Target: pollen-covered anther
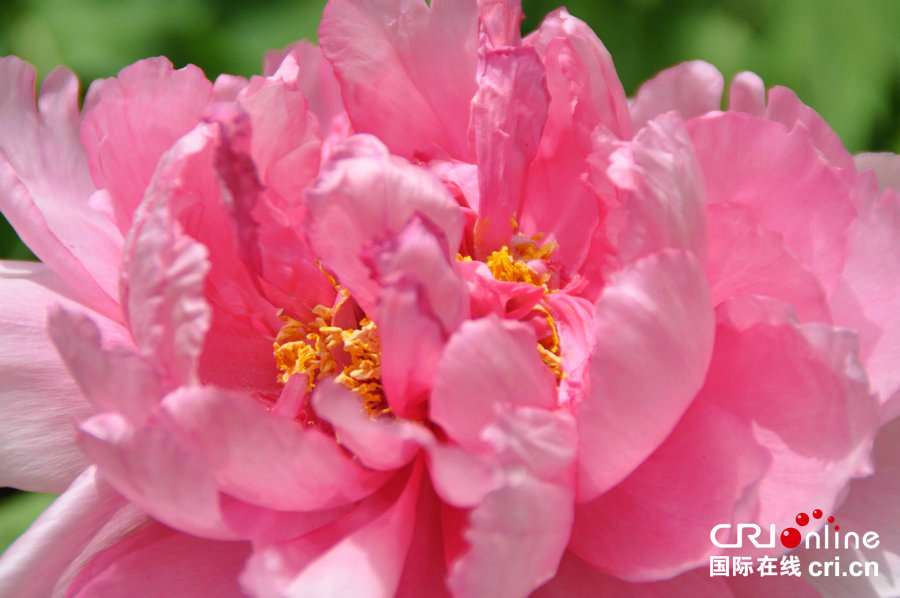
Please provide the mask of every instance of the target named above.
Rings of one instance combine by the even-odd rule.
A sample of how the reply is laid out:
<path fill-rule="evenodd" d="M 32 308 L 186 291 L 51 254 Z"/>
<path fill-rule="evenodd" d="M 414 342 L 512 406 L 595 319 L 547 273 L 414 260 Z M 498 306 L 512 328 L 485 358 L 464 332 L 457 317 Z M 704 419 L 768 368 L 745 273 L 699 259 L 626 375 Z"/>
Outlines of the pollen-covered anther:
<path fill-rule="evenodd" d="M 390 412 L 380 382 L 380 343 L 375 323 L 364 317 L 356 329 L 345 329 L 332 325 L 332 309 L 321 305 L 313 309 L 316 319 L 309 323 L 302 323 L 283 314 L 279 317 L 285 324 L 279 332 L 273 347 L 276 363 L 279 370 L 278 381 L 284 385 L 293 374 L 303 373 L 307 380 L 307 390 L 311 391 L 320 380 L 327 376 L 334 375 L 334 379 L 348 388 L 360 397 L 367 411 L 374 416 Z"/>

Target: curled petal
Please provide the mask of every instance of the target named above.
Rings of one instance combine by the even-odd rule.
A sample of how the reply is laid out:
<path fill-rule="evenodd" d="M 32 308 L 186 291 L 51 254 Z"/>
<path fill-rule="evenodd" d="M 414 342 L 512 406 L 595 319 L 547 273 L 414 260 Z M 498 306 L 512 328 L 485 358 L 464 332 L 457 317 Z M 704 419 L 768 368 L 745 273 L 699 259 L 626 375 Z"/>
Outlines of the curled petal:
<path fill-rule="evenodd" d="M 641 85 L 630 108 L 633 126 L 635 130 L 642 128 L 647 122 L 659 115 L 672 110 L 677 111 L 684 121 L 720 109 L 724 84 L 723 76 L 713 64 L 698 60 L 683 63 L 665 70 Z"/>
<path fill-rule="evenodd" d="M 305 222 L 312 246 L 326 268 L 333 272 L 366 313 L 373 313 L 379 286 L 370 269 L 361 258 L 367 246 L 389 239 L 401 232 L 414 215 L 430 222 L 444 239 L 449 253 L 458 249 L 462 235 L 463 217 L 458 205 L 440 181 L 433 175 L 402 159 L 390 156 L 379 140 L 367 135 L 357 135 L 337 146 L 324 166 L 319 181 L 306 195 L 308 218 Z"/>
<path fill-rule="evenodd" d="M 474 143 L 479 171 L 479 216 L 475 231 L 475 244 L 478 255 L 486 255 L 507 243 L 514 228 L 515 220 L 521 213 L 523 190 L 528 166 L 537 152 L 547 114 L 549 101 L 544 68 L 535 50 L 529 47 L 491 51 L 483 58 L 478 77 L 478 91 L 473 99 L 469 131 Z"/>
<path fill-rule="evenodd" d="M 615 242 L 621 262 L 626 264 L 666 248 L 686 249 L 692 251 L 701 264 L 705 263 L 707 254 L 706 196 L 702 173 L 689 137 L 679 116 L 668 112 L 651 120 L 639 131 L 634 140 L 612 154 L 608 175 L 624 195 L 621 208 L 626 221 Z"/>
<path fill-rule="evenodd" d="M 191 64 L 177 71 L 167 59 L 159 57 L 140 61 L 124 69 L 114 78 L 107 79 L 97 93 L 93 105 L 86 111 L 81 127 L 81 140 L 87 150 L 91 173 L 97 186 L 108 190 L 113 199 L 117 224 L 122 231 L 126 232 L 162 155 L 177 139 L 192 129 L 199 121 L 212 100 L 212 86 L 200 69 Z"/>
<path fill-rule="evenodd" d="M 435 0 L 428 5 L 422 0 L 339 0 L 327 3 L 319 30 L 319 38 L 323 53 L 332 64 L 340 84 L 347 112 L 355 130 L 362 133 L 371 133 L 383 140 L 393 153 L 412 158 L 417 150 L 435 144 L 456 157 L 466 158 L 470 156 L 466 135 L 470 101 L 475 92 L 475 83 L 478 6 L 474 0 Z"/>

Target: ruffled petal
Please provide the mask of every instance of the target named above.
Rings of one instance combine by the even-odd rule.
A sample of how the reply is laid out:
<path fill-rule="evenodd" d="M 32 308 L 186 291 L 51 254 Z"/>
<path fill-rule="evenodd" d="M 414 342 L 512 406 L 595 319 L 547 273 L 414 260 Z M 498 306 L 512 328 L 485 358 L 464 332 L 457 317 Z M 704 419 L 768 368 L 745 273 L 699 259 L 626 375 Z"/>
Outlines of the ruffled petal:
<path fill-rule="evenodd" d="M 714 319 L 709 293 L 701 267 L 692 255 L 684 251 L 668 250 L 639 261 L 613 277 L 597 304 L 595 314 L 597 342 L 589 369 L 590 390 L 577 409 L 579 429 L 579 500 L 590 500 L 619 482 L 659 446 L 688 407 L 702 385 L 712 351 Z"/>
<path fill-rule="evenodd" d="M 219 542 L 193 537 L 157 524 L 118 543 L 96 557 L 75 580 L 67 595 L 73 598 L 128 598 L 138 595 L 150 598 L 170 597 L 175 593 L 185 596 L 243 597 L 236 578 L 245 560 L 250 555 L 250 544 L 245 542 Z"/>
<path fill-rule="evenodd" d="M 365 470 L 348 456 L 332 437 L 294 420 L 272 414 L 249 396 L 232 396 L 210 387 L 181 389 L 167 396 L 161 406 L 171 420 L 169 424 L 186 449 L 202 456 L 208 465 L 206 475 L 213 475 L 224 492 L 247 502 L 276 510 L 308 510 L 329 508 L 355 501 L 368 495 L 385 482 L 386 474 Z"/>
<path fill-rule="evenodd" d="M 474 0 L 437 0 L 428 5 L 421 0 L 340 0 L 327 3 L 319 29 L 319 38 L 323 53 L 332 64 L 341 86 L 344 102 L 354 128 L 357 132 L 373 134 L 384 141 L 393 153 L 412 158 L 417 150 L 435 144 L 459 159 L 471 157 L 465 132 L 469 117 L 469 103 L 476 90 L 478 7 Z"/>
<path fill-rule="evenodd" d="M 889 188 L 869 213 L 861 215 L 851 228 L 847 260 L 842 280 L 832 298 L 836 322 L 859 331 L 860 357 L 868 372 L 874 389 L 879 393 L 885 406 L 884 419 L 890 419 L 900 413 L 900 369 L 896 366 L 900 358 L 900 320 L 897 316 L 900 305 L 900 193 Z"/>
<path fill-rule="evenodd" d="M 522 210 L 523 190 L 528 167 L 537 152 L 548 111 L 549 99 L 544 68 L 535 50 L 529 47 L 488 51 L 482 60 L 478 75 L 478 91 L 473 99 L 469 130 L 476 152 L 480 196 L 478 219 L 475 229 L 476 254 L 481 257 L 507 244 Z"/>
<path fill-rule="evenodd" d="M 47 267 L 38 263 L 2 261 L 0 265 L 0 293 L 4 298 L 4 311 L 0 320 L 0 327 L 4 340 L 0 348 L 0 379 L 4 381 L 2 396 L 3 416 L 0 420 L 0 485 L 44 492 L 61 492 L 87 464 L 75 445 L 75 423 L 92 412 L 91 406 L 85 401 L 54 348 L 46 328 L 47 311 L 57 303 L 74 312 L 89 313 L 108 336 L 124 341 L 129 335 L 121 326 L 87 309 L 71 299 L 73 292 Z"/>
<path fill-rule="evenodd" d="M 270 77 L 253 77 L 237 98 L 238 105 L 248 113 L 250 119 L 251 139 L 249 152 L 261 183 L 283 203 L 297 200 L 304 190 L 316 177 L 319 165 L 321 141 L 319 137 L 317 118 L 309 111 L 307 100 L 297 86 L 301 68 L 292 56 L 288 56 L 274 75 Z"/>
<path fill-rule="evenodd" d="M 344 111 L 340 87 L 331 64 L 325 59 L 319 47 L 306 40 L 302 40 L 292 44 L 281 50 L 274 50 L 266 53 L 263 72 L 266 77 L 274 75 L 286 58 L 290 55 L 299 67 L 296 82 L 298 88 L 306 98 L 310 109 L 318 119 L 320 136 L 324 138 L 331 128 L 333 120 Z"/>
<path fill-rule="evenodd" d="M 162 375 L 165 382 L 172 386 L 197 380 L 196 366 L 210 322 L 210 308 L 204 297 L 205 278 L 209 269 L 208 252 L 206 248 L 183 233 L 165 201 L 154 201 L 147 204 L 146 212 L 139 219 L 129 236 L 122 273 L 121 302 L 129 317 L 129 327 L 137 347 Z"/>
<path fill-rule="evenodd" d="M 449 340 L 439 364 L 430 403 L 430 419 L 444 428 L 452 439 L 465 447 L 479 448 L 483 446 L 482 432 L 497 416 L 499 405 L 528 405 L 552 409 L 556 400 L 556 387 L 553 375 L 540 359 L 535 334 L 531 327 L 521 323 L 489 316 L 484 318 L 465 322 Z"/>
<path fill-rule="evenodd" d="M 690 140 L 679 115 L 668 113 L 654 118 L 640 130 L 634 140 L 612 154 L 608 175 L 624 196 L 619 210 L 623 211 L 624 226 L 613 243 L 618 248 L 618 257 L 623 265 L 666 248 L 686 249 L 692 251 L 701 264 L 705 264 L 707 252 L 706 198 L 702 173 Z"/>
<path fill-rule="evenodd" d="M 725 202 L 744 208 L 752 219 L 764 228 L 779 232 L 783 235 L 785 246 L 815 273 L 829 293 L 833 290 L 843 269 L 848 228 L 857 213 L 853 201 L 856 185 L 854 171 L 832 167 L 812 143 L 802 119 L 790 131 L 780 123 L 757 118 L 745 113 L 727 112 L 694 119 L 686 123 L 704 174 L 709 205 Z"/>
<path fill-rule="evenodd" d="M 577 58 L 586 70 L 587 81 L 577 76 L 571 82 L 578 90 L 579 106 L 573 111 L 573 119 L 581 126 L 588 127 L 588 132 L 599 124 L 618 139 L 631 139 L 632 129 L 627 98 L 614 66 L 611 55 L 591 28 L 583 21 L 570 15 L 565 8 L 559 8 L 546 17 L 537 31 L 527 37 L 524 44 L 534 46 L 546 61 L 550 45 L 562 41 L 574 51 L 573 58 Z"/>
<path fill-rule="evenodd" d="M 494 596 L 506 598 L 525 597 L 555 574 L 571 533 L 574 491 L 575 424 L 571 414 L 527 407 L 501 408 L 496 422 L 485 431 L 503 471 L 502 484 L 470 512 L 463 534 L 468 549 L 451 564 L 448 585 L 456 597 Z"/>
<path fill-rule="evenodd" d="M 200 69 L 191 65 L 175 71 L 167 59 L 160 57 L 140 61 L 122 70 L 116 78 L 107 79 L 100 89 L 94 105 L 85 113 L 81 127 L 81 140 L 87 150 L 91 173 L 97 186 L 108 190 L 114 201 L 116 220 L 120 229 L 126 232 L 162 155 L 178 138 L 194 128 L 213 99 L 212 86 Z"/>
<path fill-rule="evenodd" d="M 84 149 L 79 142 L 78 83 L 74 75 L 65 68 L 54 69 L 45 79 L 37 106 L 35 102 L 35 73 L 31 66 L 15 57 L 0 59 L 0 152 L 0 209 L 32 251 L 70 285 L 84 303 L 113 319 L 121 318 L 114 300 L 119 261 L 122 251 L 122 235 L 104 214 L 89 206 L 89 198 L 94 191 Z"/>
<path fill-rule="evenodd" d="M 368 247 L 399 234 L 415 215 L 429 223 L 432 233 L 440 236 L 451 255 L 457 251 L 462 236 L 463 216 L 458 205 L 440 181 L 433 175 L 400 158 L 390 156 L 380 141 L 368 135 L 357 135 L 337 146 L 324 166 L 319 181 L 306 195 L 308 217 L 305 222 L 312 246 L 326 268 L 333 272 L 366 313 L 373 313 L 379 287 L 369 266 L 361 259 Z"/>
<path fill-rule="evenodd" d="M 840 168 L 853 170 L 854 166 L 853 158 L 845 148 L 839 137 L 821 116 L 816 111 L 802 103 L 796 94 L 788 88 L 780 86 L 775 86 L 769 91 L 766 118 L 782 123 L 789 129 L 793 129 L 799 123 L 803 123 L 812 144 L 825 158 L 830 165 Z"/>
<path fill-rule="evenodd" d="M 786 304 L 756 296 L 730 300 L 717 308 L 716 345 L 706 382 L 696 401 L 717 405 L 751 425 L 757 442 L 771 454 L 772 466 L 759 483 L 757 519 L 762 525 L 774 524 L 781 529 L 793 523 L 796 514 L 813 507 L 832 512 L 850 479 L 871 473 L 868 456 L 878 425 L 877 401 L 870 393 L 865 373 L 857 359 L 856 339 L 854 333 L 817 323 L 798 325 Z"/>
<path fill-rule="evenodd" d="M 831 313 L 824 289 L 819 281 L 784 245 L 783 238 L 776 232 L 762 229 L 740 208 L 725 204 L 717 204 L 709 208 L 709 259 L 705 268 L 714 306 L 719 304 L 731 297 L 749 294 L 754 294 L 778 299 L 792 305 L 801 321 L 831 322 Z"/>
<path fill-rule="evenodd" d="M 695 60 L 680 64 L 662 71 L 641 85 L 630 108 L 633 128 L 637 130 L 659 115 L 675 109 L 685 121 L 686 120 L 720 109 L 724 87 L 724 78 L 714 65 L 700 60 Z"/>

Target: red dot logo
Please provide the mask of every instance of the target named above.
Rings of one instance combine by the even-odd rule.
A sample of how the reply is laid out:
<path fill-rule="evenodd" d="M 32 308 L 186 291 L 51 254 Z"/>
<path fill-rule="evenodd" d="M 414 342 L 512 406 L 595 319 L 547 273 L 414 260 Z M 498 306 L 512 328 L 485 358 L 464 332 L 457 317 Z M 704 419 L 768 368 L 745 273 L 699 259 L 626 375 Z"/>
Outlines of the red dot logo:
<path fill-rule="evenodd" d="M 805 513 L 799 513 L 795 519 L 797 524 L 802 527 L 809 523 L 809 516 Z"/>
<path fill-rule="evenodd" d="M 795 548 L 801 543 L 801 534 L 796 528 L 790 527 L 783 530 L 780 537 L 781 543 L 787 548 Z"/>
<path fill-rule="evenodd" d="M 812 514 L 815 519 L 819 519 L 821 518 L 823 514 L 821 510 L 820 509 L 816 509 L 814 510 L 813 510 Z"/>
<path fill-rule="evenodd" d="M 833 516 L 829 516 L 827 519 L 828 523 L 834 523 L 835 519 Z"/>

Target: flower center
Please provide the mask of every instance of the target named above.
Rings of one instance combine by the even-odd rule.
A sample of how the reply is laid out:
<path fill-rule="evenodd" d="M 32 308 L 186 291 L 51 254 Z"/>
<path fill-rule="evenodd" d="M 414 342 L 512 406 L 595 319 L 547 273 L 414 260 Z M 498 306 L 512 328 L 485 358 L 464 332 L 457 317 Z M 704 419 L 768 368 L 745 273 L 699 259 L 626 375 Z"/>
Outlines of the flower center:
<path fill-rule="evenodd" d="M 556 241 L 538 245 L 540 235 L 536 235 L 514 246 L 513 251 L 507 245 L 490 254 L 485 261 L 494 278 L 501 281 L 526 283 L 543 289 L 545 295 L 553 292 L 548 285 L 552 275 L 549 271 L 537 272 L 528 264 L 532 260 L 547 260 L 558 246 Z M 543 361 L 559 381 L 567 376 L 563 371 L 559 338 L 555 322 L 548 309 L 541 304 L 537 304 L 528 317 L 537 317 L 543 319 L 546 325 L 541 327 L 547 332 L 538 341 L 537 347 Z M 460 261 L 471 261 L 471 257 L 458 255 Z"/>
<path fill-rule="evenodd" d="M 333 375 L 336 381 L 342 384 L 359 396 L 370 415 L 376 416 L 390 412 L 380 380 L 380 343 L 375 323 L 363 316 L 356 328 L 346 329 L 333 325 L 333 309 L 318 304 L 313 311 L 317 318 L 309 323 L 303 323 L 281 314 L 280 319 L 285 323 L 274 342 L 274 354 L 279 372 L 278 381 L 283 384 L 293 375 L 299 373 L 306 375 L 308 391 L 313 389 L 317 382 L 326 376 Z"/>

